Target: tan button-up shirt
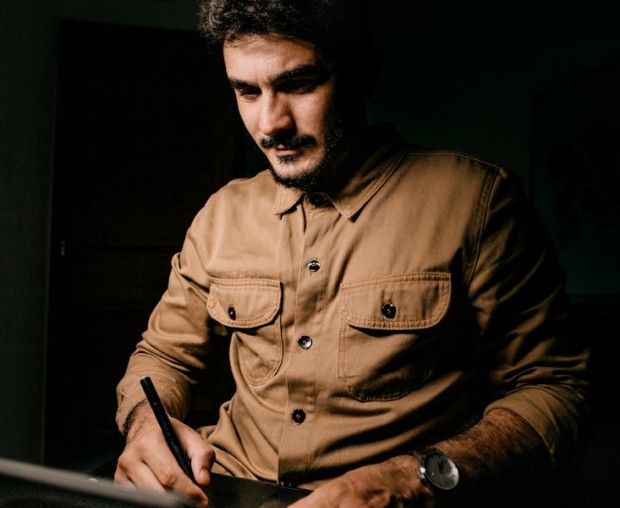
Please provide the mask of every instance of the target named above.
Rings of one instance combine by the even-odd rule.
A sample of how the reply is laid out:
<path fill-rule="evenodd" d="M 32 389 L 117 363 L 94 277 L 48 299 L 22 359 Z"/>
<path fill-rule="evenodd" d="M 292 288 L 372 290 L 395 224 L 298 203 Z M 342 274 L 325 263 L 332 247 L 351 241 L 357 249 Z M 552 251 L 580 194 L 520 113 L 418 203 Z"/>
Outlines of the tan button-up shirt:
<path fill-rule="evenodd" d="M 231 333 L 230 360 L 236 384 L 236 395 L 221 407 L 218 425 L 201 430 L 217 452 L 216 471 L 252 478 L 290 483 L 313 488 L 355 466 L 376 462 L 442 438 L 475 421 L 493 407 L 507 408 L 523 416 L 543 438 L 555 460 L 576 441 L 579 421 L 586 411 L 587 382 L 582 379 L 589 353 L 566 342 L 563 277 L 546 234 L 518 182 L 507 170 L 465 155 L 410 146 L 395 133 L 374 136 L 379 145 L 338 196 L 310 195 L 275 184 L 267 170 L 252 178 L 232 181 L 211 197 L 192 223 L 180 253 L 173 258 L 169 285 L 157 307 L 119 385 L 118 423 L 121 427 L 132 408 L 143 398 L 138 379 L 150 374 L 172 414 L 182 418 L 188 410 L 194 383 L 218 384 L 212 373 L 214 343 L 227 339 L 218 330 Z"/>

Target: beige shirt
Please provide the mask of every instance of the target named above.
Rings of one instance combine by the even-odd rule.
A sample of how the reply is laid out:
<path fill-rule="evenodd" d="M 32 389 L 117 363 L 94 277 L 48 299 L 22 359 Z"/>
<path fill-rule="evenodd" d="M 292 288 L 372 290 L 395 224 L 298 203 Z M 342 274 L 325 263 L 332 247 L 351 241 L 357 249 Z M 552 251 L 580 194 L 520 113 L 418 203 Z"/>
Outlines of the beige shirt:
<path fill-rule="evenodd" d="M 232 181 L 210 198 L 189 229 L 181 252 L 174 257 L 168 288 L 155 309 L 118 388 L 119 404 L 117 419 L 120 428 L 133 407 L 144 398 L 138 381 L 144 374 L 152 377 L 172 415 L 183 418 L 189 409 L 191 388 L 198 382 L 218 386 L 209 365 L 229 359 L 213 357 L 214 346 L 231 332 L 230 358 L 237 393 L 221 409 L 217 426 L 200 429 L 216 450 L 216 471 L 313 488 L 351 468 L 378 461 L 441 439 L 480 418 L 483 412 L 495 407 L 507 408 L 523 416 L 541 436 L 556 461 L 576 442 L 580 420 L 586 413 L 587 382 L 582 379 L 589 352 L 568 342 L 565 336 L 566 301 L 563 291 L 563 276 L 546 234 L 516 178 L 502 168 L 465 155 L 410 146 L 390 130 L 373 137 L 379 145 L 339 196 L 309 195 L 275 184 L 267 170 L 252 178 Z"/>

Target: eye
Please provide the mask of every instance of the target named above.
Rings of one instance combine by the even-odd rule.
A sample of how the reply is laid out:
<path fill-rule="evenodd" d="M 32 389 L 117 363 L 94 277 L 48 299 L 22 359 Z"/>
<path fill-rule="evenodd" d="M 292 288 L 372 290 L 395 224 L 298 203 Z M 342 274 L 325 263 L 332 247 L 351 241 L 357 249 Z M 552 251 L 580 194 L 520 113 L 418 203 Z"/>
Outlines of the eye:
<path fill-rule="evenodd" d="M 279 89 L 281 92 L 286 93 L 301 94 L 308 93 L 312 91 L 316 88 L 317 84 L 317 80 L 301 79 L 299 80 L 294 80 L 286 81 L 280 84 Z"/>
<path fill-rule="evenodd" d="M 235 92 L 238 98 L 242 98 L 246 100 L 252 100 L 256 98 L 260 95 L 260 89 L 257 87 L 252 87 L 249 86 L 245 87 L 235 87 Z"/>

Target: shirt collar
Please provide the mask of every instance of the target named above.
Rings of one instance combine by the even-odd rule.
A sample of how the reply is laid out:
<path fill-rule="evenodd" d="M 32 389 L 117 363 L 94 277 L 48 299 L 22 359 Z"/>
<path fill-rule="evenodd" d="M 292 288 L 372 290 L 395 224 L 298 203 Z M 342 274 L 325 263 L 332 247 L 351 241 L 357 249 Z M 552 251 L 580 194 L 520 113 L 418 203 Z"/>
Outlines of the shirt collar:
<path fill-rule="evenodd" d="M 344 216 L 350 219 L 356 215 L 390 177 L 401 161 L 406 152 L 407 145 L 405 141 L 390 124 L 382 124 L 368 128 L 368 142 L 366 148 L 368 155 L 360 167 L 337 196 L 327 196 L 337 210 Z M 282 215 L 295 206 L 303 197 L 304 193 L 300 190 L 277 184 L 277 189 L 274 210 L 274 214 Z"/>

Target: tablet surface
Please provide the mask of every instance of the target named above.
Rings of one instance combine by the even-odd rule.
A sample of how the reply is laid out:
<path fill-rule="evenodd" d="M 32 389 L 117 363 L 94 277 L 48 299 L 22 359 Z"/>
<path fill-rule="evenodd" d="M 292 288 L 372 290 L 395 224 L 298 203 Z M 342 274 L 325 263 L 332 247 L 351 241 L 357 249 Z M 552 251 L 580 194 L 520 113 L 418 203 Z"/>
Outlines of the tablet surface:
<path fill-rule="evenodd" d="M 117 484 L 107 478 L 95 478 L 89 475 L 8 459 L 0 459 L 0 508 L 175 508 L 192 508 L 196 506 L 191 501 L 171 493 L 160 493 L 143 490 Z M 311 491 L 281 486 L 272 483 L 212 474 L 212 484 L 205 489 L 209 497 L 209 508 L 284 508 L 306 495 Z"/>
<path fill-rule="evenodd" d="M 85 474 L 51 468 L 36 464 L 0 458 L 0 508 L 142 508 L 146 507 L 157 508 L 185 508 L 196 507 L 193 503 L 171 493 L 157 493 L 116 484 L 111 479 L 99 478 L 95 479 Z"/>

